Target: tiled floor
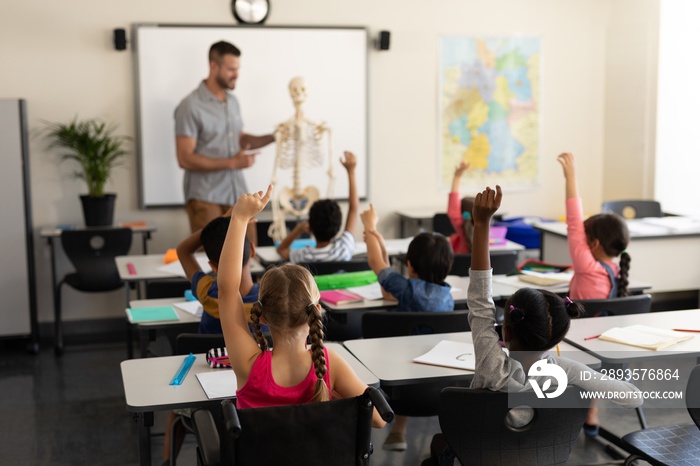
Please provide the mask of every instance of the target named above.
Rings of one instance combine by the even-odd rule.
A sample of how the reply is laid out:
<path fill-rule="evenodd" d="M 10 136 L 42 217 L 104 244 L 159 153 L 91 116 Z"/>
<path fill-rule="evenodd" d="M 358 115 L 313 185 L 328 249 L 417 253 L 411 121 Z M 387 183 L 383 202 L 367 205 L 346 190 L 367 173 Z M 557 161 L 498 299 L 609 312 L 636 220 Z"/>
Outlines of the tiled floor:
<path fill-rule="evenodd" d="M 125 407 L 119 364 L 127 356 L 124 344 L 115 341 L 97 344 L 68 345 L 63 358 L 57 359 L 48 345 L 44 345 L 39 355 L 28 354 L 21 345 L 0 344 L 0 412 L 2 419 L 0 430 L 0 465 L 137 465 L 138 461 L 137 428 Z M 375 431 L 373 465 L 417 465 L 428 456 L 431 436 L 439 430 L 437 417 L 410 419 L 408 427 L 408 451 L 399 453 L 382 451 L 381 445 L 389 430 Z M 610 464 L 610 457 L 598 441 L 586 440 L 582 434 L 570 460 L 571 464 L 591 463 Z M 615 433 L 622 434 L 640 428 L 634 411 L 602 408 L 601 415 L 602 423 Z M 646 409 L 649 426 L 691 421 L 685 409 Z M 164 413 L 157 413 L 155 420 L 154 435 L 152 439 L 153 465 L 160 465 L 162 437 L 156 434 L 163 431 Z M 195 465 L 194 440 L 189 435 L 179 459 L 180 465 Z M 167 349 L 167 344 L 159 339 L 155 344 Z"/>

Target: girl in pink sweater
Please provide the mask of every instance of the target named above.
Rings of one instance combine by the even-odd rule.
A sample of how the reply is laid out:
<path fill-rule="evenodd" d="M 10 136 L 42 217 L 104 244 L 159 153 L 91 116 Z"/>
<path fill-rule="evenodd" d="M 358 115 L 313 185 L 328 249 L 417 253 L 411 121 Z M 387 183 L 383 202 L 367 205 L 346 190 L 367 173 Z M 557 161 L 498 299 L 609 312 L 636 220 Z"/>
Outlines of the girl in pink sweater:
<path fill-rule="evenodd" d="M 447 214 L 455 231 L 450 237 L 450 243 L 455 254 L 466 254 L 471 252 L 471 245 L 473 233 L 473 221 L 471 217 L 471 213 L 474 203 L 474 197 L 465 197 L 460 199 L 459 194 L 459 187 L 461 178 L 470 165 L 462 161 L 455 169 L 450 193 L 449 193 Z"/>
<path fill-rule="evenodd" d="M 322 308 L 319 303 L 320 293 L 310 272 L 301 266 L 289 264 L 267 270 L 260 283 L 259 300 L 252 306 L 251 315 L 256 338 L 251 338 L 240 292 L 243 246 L 248 222 L 264 208 L 273 193 L 270 185 L 265 193 L 245 194 L 238 199 L 232 210 L 231 220 L 220 258 L 218 271 L 219 307 L 222 328 L 231 364 L 237 378 L 237 408 L 251 408 L 326 401 L 335 396 L 346 398 L 361 395 L 367 388 L 344 359 L 331 350 L 324 347 L 323 339 Z M 275 348 L 270 351 L 260 330 L 260 323 L 268 324 Z M 373 420 L 374 427 L 381 427 L 385 424 L 375 409 Z M 307 349 L 307 336 L 312 345 Z"/>
<path fill-rule="evenodd" d="M 599 214 L 589 217 L 584 223 L 582 203 L 577 190 L 574 157 L 569 153 L 563 153 L 556 159 L 562 165 L 566 181 L 566 217 L 569 251 L 573 262 L 574 274 L 570 286 L 570 298 L 575 299 L 603 299 L 628 295 L 627 286 L 631 258 L 626 249 L 629 243 L 629 232 L 625 221 L 616 214 Z M 612 260 L 619 256 L 619 266 Z"/>

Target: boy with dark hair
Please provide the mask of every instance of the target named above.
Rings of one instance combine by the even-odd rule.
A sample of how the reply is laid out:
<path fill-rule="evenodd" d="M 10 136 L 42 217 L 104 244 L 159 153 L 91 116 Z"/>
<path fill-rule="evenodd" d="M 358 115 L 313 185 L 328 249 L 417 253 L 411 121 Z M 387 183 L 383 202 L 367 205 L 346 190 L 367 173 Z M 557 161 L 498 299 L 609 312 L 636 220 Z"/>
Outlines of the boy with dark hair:
<path fill-rule="evenodd" d="M 454 301 L 451 295 L 451 286 L 444 281 L 452 267 L 453 257 L 452 247 L 446 237 L 438 233 L 421 233 L 411 241 L 406 255 L 408 274 L 408 279 L 391 267 L 382 235 L 377 230 L 377 216 L 372 203 L 370 208 L 361 214 L 364 230 L 369 265 L 377 275 L 384 298 L 398 300 L 397 311 L 454 311 Z M 386 439 L 383 446 L 384 450 L 403 451 L 407 448 L 405 436 L 407 420 L 406 416 L 397 415 L 392 430 Z"/>
<path fill-rule="evenodd" d="M 346 261 L 351 259 L 355 249 L 354 234 L 359 204 L 356 183 L 355 170 L 357 162 L 354 154 L 345 150 L 344 155 L 345 159 L 340 161 L 347 171 L 349 184 L 349 203 L 345 229 L 339 237 L 334 239 L 340 229 L 342 222 L 342 216 L 340 207 L 336 201 L 329 199 L 318 200 L 310 208 L 308 221 L 299 223 L 277 247 L 277 252 L 283 259 L 287 259 L 294 263 L 305 262 L 317 262 Z M 316 247 L 307 246 L 303 248 L 291 250 L 291 244 L 305 232 L 310 232 L 316 240 Z"/>
<path fill-rule="evenodd" d="M 185 272 L 187 278 L 192 284 L 192 291 L 202 305 L 204 310 L 198 333 L 222 333 L 219 317 L 218 300 L 218 288 L 216 280 L 219 259 L 230 221 L 230 212 L 225 216 L 214 219 L 201 230 L 194 233 L 180 243 L 177 248 L 178 257 Z M 240 289 L 244 304 L 249 304 L 248 309 L 258 298 L 258 285 L 253 282 L 250 270 L 250 258 L 254 256 L 254 246 L 246 239 L 244 248 L 243 265 L 243 270 Z M 206 254 L 213 273 L 208 275 L 202 271 L 194 254 L 200 247 L 204 248 Z"/>

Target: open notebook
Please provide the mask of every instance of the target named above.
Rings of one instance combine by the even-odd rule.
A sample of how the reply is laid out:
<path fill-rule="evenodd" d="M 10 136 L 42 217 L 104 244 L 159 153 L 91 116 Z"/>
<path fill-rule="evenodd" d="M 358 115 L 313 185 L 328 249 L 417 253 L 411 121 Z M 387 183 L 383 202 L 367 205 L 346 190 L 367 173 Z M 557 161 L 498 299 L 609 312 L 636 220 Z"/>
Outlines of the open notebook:
<path fill-rule="evenodd" d="M 660 350 L 680 342 L 694 338 L 694 336 L 685 333 L 651 327 L 643 325 L 634 325 L 626 327 L 615 327 L 608 330 L 601 334 L 599 339 L 643 348 L 653 350 Z"/>
<path fill-rule="evenodd" d="M 446 340 L 441 340 L 439 343 L 426 353 L 413 359 L 414 362 L 424 364 L 440 366 L 468 370 L 475 370 L 475 362 L 474 347 L 472 343 L 461 342 Z"/>
<path fill-rule="evenodd" d="M 544 287 L 563 285 L 567 285 L 571 280 L 573 276 L 573 271 L 563 272 L 543 273 L 523 270 L 521 275 L 516 275 L 520 281 Z"/>

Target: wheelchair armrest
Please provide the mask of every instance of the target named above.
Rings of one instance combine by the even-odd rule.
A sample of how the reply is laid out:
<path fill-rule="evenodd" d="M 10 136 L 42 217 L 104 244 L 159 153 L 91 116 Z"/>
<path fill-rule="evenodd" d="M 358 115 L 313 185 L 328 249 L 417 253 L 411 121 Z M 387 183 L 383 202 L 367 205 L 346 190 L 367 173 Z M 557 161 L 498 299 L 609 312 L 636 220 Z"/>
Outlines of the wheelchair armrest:
<path fill-rule="evenodd" d="M 242 429 L 239 417 L 238 417 L 235 405 L 232 400 L 223 400 L 222 403 L 222 408 L 225 426 L 227 434 L 233 439 L 239 438 Z"/>
<path fill-rule="evenodd" d="M 192 423 L 198 443 L 198 449 L 202 461 L 205 466 L 220 465 L 220 443 L 218 431 L 211 412 L 205 409 L 196 409 L 192 415 Z"/>
<path fill-rule="evenodd" d="M 374 404 L 377 410 L 381 417 L 385 422 L 390 423 L 394 420 L 394 413 L 383 394 L 381 391 L 373 387 L 368 387 L 365 393 L 368 394 L 371 400 Z"/>

